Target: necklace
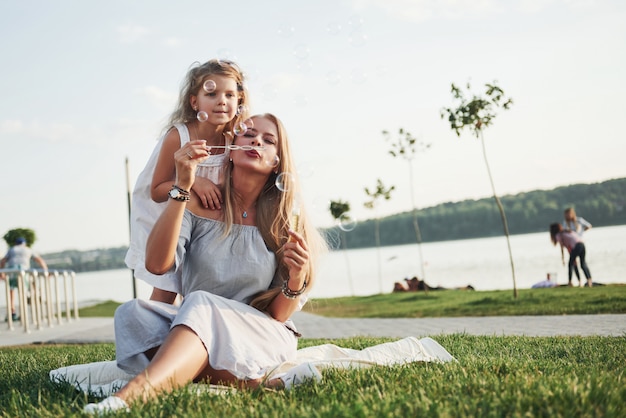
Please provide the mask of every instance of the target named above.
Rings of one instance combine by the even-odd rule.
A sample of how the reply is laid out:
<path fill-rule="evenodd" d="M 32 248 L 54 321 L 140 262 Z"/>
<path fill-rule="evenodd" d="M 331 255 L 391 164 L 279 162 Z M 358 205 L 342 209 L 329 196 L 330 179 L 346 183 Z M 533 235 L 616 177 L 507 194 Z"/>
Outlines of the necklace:
<path fill-rule="evenodd" d="M 240 208 L 243 209 L 242 216 L 244 219 L 248 217 L 249 216 L 248 211 L 249 210 L 253 208 L 256 204 L 256 202 L 253 202 L 248 209 L 246 209 Z"/>

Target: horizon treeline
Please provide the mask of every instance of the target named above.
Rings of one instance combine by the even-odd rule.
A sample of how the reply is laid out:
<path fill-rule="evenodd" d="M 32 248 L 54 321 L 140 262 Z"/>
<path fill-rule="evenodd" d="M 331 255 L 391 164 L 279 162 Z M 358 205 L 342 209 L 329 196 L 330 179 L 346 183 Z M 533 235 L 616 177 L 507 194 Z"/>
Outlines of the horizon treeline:
<path fill-rule="evenodd" d="M 547 231 L 551 222 L 562 222 L 564 209 L 572 206 L 578 215 L 584 218 L 596 227 L 626 224 L 626 177 L 590 184 L 578 184 L 560 187 L 550 190 L 539 190 L 504 196 L 500 198 L 506 212 L 510 234 L 515 235 Z M 495 200 L 492 196 L 475 200 L 468 200 L 444 203 L 417 211 L 421 234 L 422 242 L 431 242 L 500 236 L 505 236 Z M 413 211 L 407 211 L 379 218 L 381 246 L 399 245 L 416 243 L 416 237 L 413 226 Z M 358 223 L 353 230 L 341 234 L 338 227 L 323 229 L 334 249 L 340 248 L 339 237 L 345 237 L 347 249 L 375 247 L 375 219 L 369 219 Z"/>
<path fill-rule="evenodd" d="M 510 234 L 514 235 L 547 231 L 550 223 L 562 221 L 564 208 L 574 207 L 578 216 L 582 216 L 595 227 L 621 225 L 626 224 L 626 177 L 597 183 L 564 186 L 549 190 L 539 190 L 500 197 L 506 211 Z M 504 235 L 497 207 L 493 197 L 444 203 L 417 211 L 423 242 L 431 242 L 499 236 Z M 126 268 L 124 261 L 127 246 L 89 251 L 69 250 L 56 253 L 42 254 L 50 269 L 68 269 L 79 272 Z M 379 218 L 381 246 L 399 245 L 417 243 L 413 224 L 413 211 L 409 211 Z M 338 237 L 345 237 L 347 249 L 375 247 L 375 218 L 358 222 L 355 228 L 342 234 L 338 227 L 322 229 L 333 249 L 342 248 Z"/>

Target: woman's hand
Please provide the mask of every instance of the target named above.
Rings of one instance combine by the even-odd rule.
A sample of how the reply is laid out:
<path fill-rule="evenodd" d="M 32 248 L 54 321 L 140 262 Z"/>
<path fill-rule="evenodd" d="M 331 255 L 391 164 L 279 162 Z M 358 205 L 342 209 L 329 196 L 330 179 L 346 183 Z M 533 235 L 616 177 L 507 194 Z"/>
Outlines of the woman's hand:
<path fill-rule="evenodd" d="M 176 169 L 176 178 L 175 183 L 177 186 L 186 190 L 190 190 L 195 180 L 195 173 L 198 164 L 209 155 L 206 146 L 206 140 L 193 140 L 195 141 L 190 141 L 174 153 L 174 157 Z"/>
<path fill-rule="evenodd" d="M 284 245 L 283 260 L 289 271 L 289 288 L 296 291 L 304 285 L 309 269 L 309 251 L 308 246 L 302 235 L 296 232 L 289 230 L 290 239 Z"/>

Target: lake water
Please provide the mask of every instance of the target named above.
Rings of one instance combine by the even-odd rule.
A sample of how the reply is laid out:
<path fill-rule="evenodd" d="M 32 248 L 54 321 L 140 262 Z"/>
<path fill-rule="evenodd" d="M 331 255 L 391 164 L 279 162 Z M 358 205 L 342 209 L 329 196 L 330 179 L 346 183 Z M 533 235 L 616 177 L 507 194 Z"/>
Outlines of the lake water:
<path fill-rule="evenodd" d="M 325 298 L 357 295 L 362 296 L 392 292 L 394 282 L 418 275 L 421 279 L 420 253 L 417 244 L 406 245 L 330 252 L 322 262 L 318 279 L 311 293 L 311 298 Z M 425 279 L 430 286 L 461 287 L 470 284 L 477 290 L 497 290 L 513 288 L 506 237 L 497 237 L 429 243 L 422 244 Z M 536 282 L 544 280 L 548 272 L 555 274 L 560 284 L 567 284 L 567 267 L 561 264 L 560 248 L 552 245 L 548 232 L 510 236 L 518 289 L 529 288 Z M 587 259 L 594 281 L 601 283 L 626 283 L 626 225 L 611 227 L 595 227 L 586 233 Z M 109 299 L 122 302 L 133 298 L 133 285 L 130 271 L 125 269 L 94 272 L 76 274 L 76 291 L 79 302 Z M 138 279 L 137 284 L 137 297 L 149 298 L 151 287 Z M 3 297 L 0 306 L 5 306 Z"/>

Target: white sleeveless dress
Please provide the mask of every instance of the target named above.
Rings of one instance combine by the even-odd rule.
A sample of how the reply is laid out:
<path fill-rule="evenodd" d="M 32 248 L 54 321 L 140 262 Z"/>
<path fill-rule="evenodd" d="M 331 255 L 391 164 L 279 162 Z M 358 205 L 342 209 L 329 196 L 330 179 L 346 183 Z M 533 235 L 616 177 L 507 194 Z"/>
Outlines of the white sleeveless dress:
<path fill-rule="evenodd" d="M 145 250 L 147 239 L 154 224 L 164 209 L 166 202 L 158 203 L 152 200 L 150 191 L 154 171 L 166 132 L 159 140 L 152 153 L 146 165 L 138 177 L 132 194 L 131 209 L 130 245 L 125 258 L 125 262 L 128 268 L 134 270 L 134 276 L 157 288 L 181 294 L 180 275 L 175 273 L 167 273 L 163 275 L 155 275 L 147 271 L 145 267 Z M 222 168 L 225 161 L 229 156 L 229 149 L 221 154 L 212 155 L 199 164 L 195 176 L 206 178 L 218 185 L 222 184 Z M 181 147 L 191 140 L 186 124 L 175 124 L 174 126 L 179 132 Z"/>

